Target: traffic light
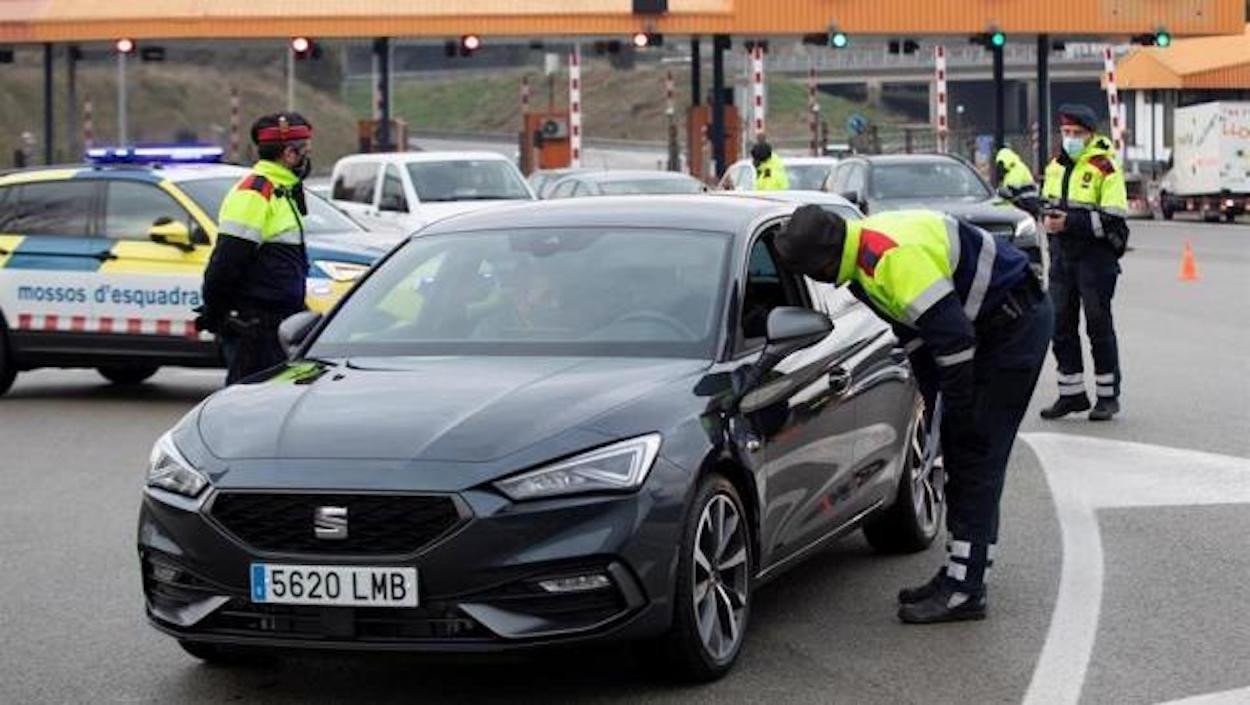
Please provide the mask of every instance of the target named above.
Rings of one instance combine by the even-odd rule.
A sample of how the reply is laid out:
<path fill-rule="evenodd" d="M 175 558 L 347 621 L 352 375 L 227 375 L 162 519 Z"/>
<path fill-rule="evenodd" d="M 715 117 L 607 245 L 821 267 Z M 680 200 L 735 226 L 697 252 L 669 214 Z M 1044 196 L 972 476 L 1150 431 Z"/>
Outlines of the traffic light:
<path fill-rule="evenodd" d="M 909 39 L 905 40 L 890 40 L 888 43 L 888 52 L 891 54 L 913 54 L 917 52 L 919 48 L 918 42 L 914 40 Z"/>
<path fill-rule="evenodd" d="M 1007 38 L 1004 32 L 994 29 L 989 32 L 982 34 L 973 36 L 970 40 L 971 44 L 979 45 L 987 49 L 994 50 L 1000 50 L 1006 45 Z"/>
<path fill-rule="evenodd" d="M 320 46 L 310 38 L 302 36 L 297 36 L 290 39 L 290 48 L 296 60 L 315 59 L 319 59 L 322 54 Z"/>
<path fill-rule="evenodd" d="M 115 45 L 115 49 L 118 54 L 129 54 L 133 53 L 136 47 L 135 43 L 132 39 L 126 38 L 121 38 L 116 41 Z"/>
<path fill-rule="evenodd" d="M 1156 46 L 1162 48 L 1166 48 L 1172 45 L 1172 35 L 1165 29 L 1161 28 L 1154 33 L 1134 35 L 1132 38 L 1132 43 L 1148 46 Z"/>
<path fill-rule="evenodd" d="M 655 32 L 637 32 L 632 37 L 633 46 L 639 49 L 650 47 L 663 46 L 663 35 Z"/>
<path fill-rule="evenodd" d="M 479 35 L 473 34 L 465 34 L 460 37 L 460 48 L 462 56 L 470 56 L 481 48 L 482 41 Z"/>
<path fill-rule="evenodd" d="M 828 34 L 828 45 L 830 48 L 841 49 L 847 47 L 849 44 L 849 38 L 847 34 L 832 28 Z"/>

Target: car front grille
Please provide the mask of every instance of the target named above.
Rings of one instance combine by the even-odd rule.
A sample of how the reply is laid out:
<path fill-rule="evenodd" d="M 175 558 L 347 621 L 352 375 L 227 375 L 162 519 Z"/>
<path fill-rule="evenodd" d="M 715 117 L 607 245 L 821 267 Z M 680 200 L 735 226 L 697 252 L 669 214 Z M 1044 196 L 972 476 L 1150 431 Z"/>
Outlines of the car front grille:
<path fill-rule="evenodd" d="M 353 641 L 375 643 L 432 640 L 490 640 L 494 636 L 478 623 L 452 607 L 433 606 L 413 608 L 312 607 L 253 603 L 243 598 L 235 598 L 211 615 L 194 628 L 199 633 L 238 636 L 273 636 L 296 639 Z"/>
<path fill-rule="evenodd" d="M 265 552 L 347 555 L 408 555 L 419 551 L 452 531 L 463 519 L 457 504 L 451 497 L 438 495 L 314 494 L 224 491 L 214 498 L 209 509 L 210 516 L 227 531 L 246 545 Z M 332 540 L 318 537 L 315 531 L 315 512 L 322 507 L 346 508 L 347 538 Z"/>

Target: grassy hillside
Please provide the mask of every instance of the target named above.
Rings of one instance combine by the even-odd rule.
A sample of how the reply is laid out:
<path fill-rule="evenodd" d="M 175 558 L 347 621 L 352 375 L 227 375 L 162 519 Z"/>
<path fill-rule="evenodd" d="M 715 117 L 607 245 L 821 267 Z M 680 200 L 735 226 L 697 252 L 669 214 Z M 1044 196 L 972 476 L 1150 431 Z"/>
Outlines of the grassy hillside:
<path fill-rule="evenodd" d="M 548 80 L 539 72 L 529 68 L 428 77 L 402 77 L 393 85 L 395 115 L 407 121 L 410 128 L 460 131 L 509 132 L 519 128 L 519 88 L 522 75 L 530 75 L 533 107 L 542 107 L 548 103 Z M 663 140 L 666 136 L 664 69 L 651 67 L 628 71 L 613 71 L 605 66 L 590 66 L 584 74 L 584 127 L 587 136 L 622 139 Z M 775 78 L 769 81 L 769 133 L 772 139 L 806 141 L 809 135 L 806 85 L 803 81 Z M 842 139 L 846 118 L 856 111 L 877 122 L 904 122 L 904 117 L 883 109 L 873 109 L 846 99 L 820 94 L 822 117 L 828 121 L 831 139 Z M 368 113 L 372 89 L 368 81 L 358 80 L 345 84 L 344 99 L 358 115 Z M 684 66 L 673 70 L 679 117 L 690 100 L 689 74 Z M 556 76 L 555 101 L 558 109 L 567 105 L 567 75 Z M 710 86 L 710 75 L 704 78 L 704 86 Z"/>

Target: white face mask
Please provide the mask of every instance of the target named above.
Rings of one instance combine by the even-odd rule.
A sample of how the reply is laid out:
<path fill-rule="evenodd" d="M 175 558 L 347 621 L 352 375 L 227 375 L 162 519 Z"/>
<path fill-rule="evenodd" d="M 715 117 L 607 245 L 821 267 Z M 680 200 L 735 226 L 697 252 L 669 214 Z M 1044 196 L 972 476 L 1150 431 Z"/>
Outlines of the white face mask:
<path fill-rule="evenodd" d="M 1062 146 L 1064 150 L 1070 157 L 1075 159 L 1084 149 L 1086 144 L 1086 140 L 1079 137 L 1062 137 Z"/>

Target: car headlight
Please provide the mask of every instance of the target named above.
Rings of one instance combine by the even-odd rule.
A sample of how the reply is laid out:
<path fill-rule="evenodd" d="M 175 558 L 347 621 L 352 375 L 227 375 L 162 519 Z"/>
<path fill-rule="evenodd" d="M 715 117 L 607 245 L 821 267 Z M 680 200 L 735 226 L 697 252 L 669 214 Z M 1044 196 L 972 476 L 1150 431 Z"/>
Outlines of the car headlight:
<path fill-rule="evenodd" d="M 166 432 L 156 443 L 151 452 L 146 482 L 148 486 L 158 488 L 189 497 L 196 497 L 208 484 L 207 478 L 192 467 L 173 443 L 171 432 Z"/>
<path fill-rule="evenodd" d="M 560 462 L 498 481 L 495 486 L 513 500 L 524 500 L 590 492 L 620 492 L 636 490 L 642 485 L 653 464 L 661 443 L 660 434 L 649 434 L 599 448 Z"/>
<path fill-rule="evenodd" d="M 351 282 L 357 280 L 368 270 L 368 266 L 354 263 L 341 262 L 324 260 L 318 260 L 313 263 L 324 273 L 333 280 L 337 282 Z"/>

